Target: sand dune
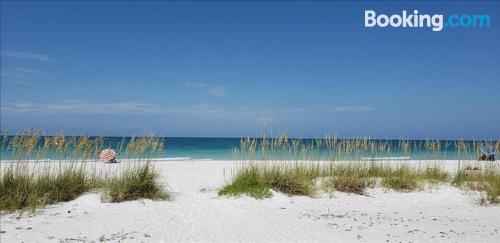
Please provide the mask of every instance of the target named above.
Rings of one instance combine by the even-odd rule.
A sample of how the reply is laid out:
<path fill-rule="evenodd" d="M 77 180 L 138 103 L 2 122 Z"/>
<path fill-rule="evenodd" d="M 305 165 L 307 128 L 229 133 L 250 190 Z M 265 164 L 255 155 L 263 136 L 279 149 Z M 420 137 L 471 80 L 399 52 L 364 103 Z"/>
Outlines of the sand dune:
<path fill-rule="evenodd" d="M 189 161 L 154 162 L 155 167 L 160 171 L 162 180 L 175 196 L 169 201 L 156 201 L 146 200 L 117 203 L 102 203 L 98 192 L 86 194 L 72 201 L 48 206 L 33 214 L 26 212 L 22 214 L 1 214 L 1 242 L 97 242 L 101 241 L 144 242 L 177 242 L 181 241 L 214 242 L 242 241 L 263 242 L 454 242 L 500 242 L 500 206 L 480 206 L 477 202 L 477 195 L 446 185 L 409 193 L 402 193 L 380 188 L 368 189 L 368 196 L 341 193 L 321 194 L 314 198 L 299 196 L 291 197 L 275 192 L 272 198 L 261 200 L 245 197 L 217 197 L 217 189 L 231 178 L 232 172 L 240 163 L 229 161 Z M 452 171 L 456 166 L 456 161 L 441 162 L 446 169 Z M 98 166 L 115 166 L 101 164 Z"/>

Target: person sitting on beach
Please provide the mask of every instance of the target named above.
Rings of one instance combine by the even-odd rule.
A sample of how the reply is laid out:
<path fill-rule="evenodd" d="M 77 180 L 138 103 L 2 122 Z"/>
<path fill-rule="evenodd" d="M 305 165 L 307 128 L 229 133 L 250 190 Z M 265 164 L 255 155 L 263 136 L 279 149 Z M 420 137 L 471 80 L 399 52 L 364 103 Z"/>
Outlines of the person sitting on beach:
<path fill-rule="evenodd" d="M 107 163 L 118 163 L 114 157 L 113 160 L 112 158 L 109 162 L 108 160 Z"/>
<path fill-rule="evenodd" d="M 496 152 L 494 148 L 488 145 L 485 145 L 480 149 L 482 154 L 481 155 L 478 159 L 480 161 L 495 161 L 495 152 Z"/>

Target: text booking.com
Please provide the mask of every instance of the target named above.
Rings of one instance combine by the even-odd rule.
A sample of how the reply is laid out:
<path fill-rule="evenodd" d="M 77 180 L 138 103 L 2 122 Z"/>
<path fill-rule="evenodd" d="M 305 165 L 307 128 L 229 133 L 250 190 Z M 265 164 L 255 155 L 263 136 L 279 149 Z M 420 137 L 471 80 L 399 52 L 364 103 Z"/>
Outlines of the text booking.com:
<path fill-rule="evenodd" d="M 491 21 L 490 15 L 486 14 L 454 14 L 446 16 L 442 14 L 421 14 L 418 10 L 408 11 L 404 10 L 399 14 L 385 15 L 387 14 L 379 14 L 372 10 L 365 10 L 365 27 L 368 28 L 379 27 L 384 28 L 388 27 L 401 28 L 430 28 L 434 31 L 441 31 L 445 28 L 489 28 Z"/>

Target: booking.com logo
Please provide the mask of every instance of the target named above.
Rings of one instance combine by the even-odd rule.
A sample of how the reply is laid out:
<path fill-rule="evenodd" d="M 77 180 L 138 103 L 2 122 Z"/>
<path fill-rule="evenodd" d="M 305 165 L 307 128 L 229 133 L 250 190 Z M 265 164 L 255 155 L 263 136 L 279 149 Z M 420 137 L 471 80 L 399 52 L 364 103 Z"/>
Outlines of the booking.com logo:
<path fill-rule="evenodd" d="M 489 28 L 491 20 L 490 15 L 484 14 L 454 14 L 450 15 L 445 18 L 443 14 L 436 14 L 432 15 L 426 14 L 419 14 L 419 10 L 415 10 L 409 15 L 406 10 L 403 10 L 401 15 L 397 14 L 394 14 L 390 16 L 383 14 L 378 14 L 373 10 L 365 10 L 365 28 L 371 28 L 377 26 L 383 28 L 390 26 L 391 27 L 400 28 L 398 27 L 407 28 L 424 28 L 422 27 L 432 28 L 432 31 L 442 31 L 445 27 L 458 28 Z"/>

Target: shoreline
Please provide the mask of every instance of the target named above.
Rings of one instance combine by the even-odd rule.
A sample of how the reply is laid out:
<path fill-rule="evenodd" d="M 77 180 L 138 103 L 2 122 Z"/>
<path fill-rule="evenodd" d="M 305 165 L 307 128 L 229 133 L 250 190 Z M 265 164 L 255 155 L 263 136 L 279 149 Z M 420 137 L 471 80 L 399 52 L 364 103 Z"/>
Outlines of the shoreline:
<path fill-rule="evenodd" d="M 21 160 L 0 160 L 0 165 L 6 165 L 19 163 L 33 167 L 46 164 L 56 165 L 75 164 L 92 165 L 92 168 L 98 168 L 103 166 L 119 168 L 129 164 L 137 164 L 149 162 L 152 165 L 161 167 L 165 165 L 186 164 L 205 164 L 221 166 L 222 165 L 233 167 L 240 166 L 246 164 L 293 164 L 297 163 L 302 164 L 318 164 L 322 165 L 333 164 L 369 164 L 373 163 L 377 164 L 394 166 L 403 165 L 408 165 L 415 168 L 422 166 L 439 166 L 447 172 L 451 174 L 455 174 L 460 166 L 462 167 L 467 165 L 482 168 L 486 166 L 493 166 L 496 170 L 500 171 L 500 160 L 494 161 L 462 160 L 381 160 L 224 160 L 202 159 L 171 160 L 153 159 L 119 159 L 117 163 L 107 163 L 100 160 L 91 159 L 87 160 Z M 6 167 L 0 166 L 0 171 Z"/>

